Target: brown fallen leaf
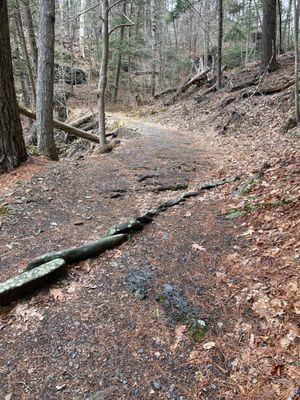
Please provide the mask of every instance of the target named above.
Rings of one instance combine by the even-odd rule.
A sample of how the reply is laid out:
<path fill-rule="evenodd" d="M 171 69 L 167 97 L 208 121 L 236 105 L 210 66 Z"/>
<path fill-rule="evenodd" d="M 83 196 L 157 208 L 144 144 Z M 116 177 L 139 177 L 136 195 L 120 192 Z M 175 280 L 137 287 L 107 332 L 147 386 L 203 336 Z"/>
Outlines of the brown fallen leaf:
<path fill-rule="evenodd" d="M 205 247 L 202 246 L 196 243 L 192 244 L 192 246 L 193 250 L 198 251 L 196 250 L 202 251 L 206 251 Z"/>
<path fill-rule="evenodd" d="M 184 332 L 186 331 L 186 325 L 181 325 L 177 327 L 176 326 L 175 333 L 175 342 L 171 346 L 171 350 L 174 351 L 176 350 L 179 344 L 182 340 L 184 336 Z"/>
<path fill-rule="evenodd" d="M 65 296 L 62 290 L 61 289 L 53 288 L 49 291 L 50 296 L 54 298 L 54 300 L 58 300 L 60 301 L 65 299 Z"/>

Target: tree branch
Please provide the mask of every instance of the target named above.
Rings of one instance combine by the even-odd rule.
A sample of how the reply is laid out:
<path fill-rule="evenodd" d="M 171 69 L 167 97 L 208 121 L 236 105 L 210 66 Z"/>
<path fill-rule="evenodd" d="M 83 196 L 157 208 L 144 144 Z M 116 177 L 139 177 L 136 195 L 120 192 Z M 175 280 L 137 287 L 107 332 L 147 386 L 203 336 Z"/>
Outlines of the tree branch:
<path fill-rule="evenodd" d="M 134 23 L 130 20 L 128 16 L 127 16 L 124 13 L 120 14 L 121 15 L 129 22 L 127 23 L 120 24 L 116 26 L 109 31 L 109 35 L 110 35 L 116 30 L 122 27 L 129 27 L 134 26 Z"/>
<path fill-rule="evenodd" d="M 72 17 L 69 18 L 71 19 L 77 19 L 82 15 L 92 10 L 98 6 L 101 5 L 102 2 L 101 1 L 92 6 L 82 11 L 76 15 Z M 100 17 L 103 22 L 103 19 L 101 15 Z"/>
<path fill-rule="evenodd" d="M 122 2 L 124 0 L 116 0 L 108 9 L 109 12 L 116 6 Z"/>

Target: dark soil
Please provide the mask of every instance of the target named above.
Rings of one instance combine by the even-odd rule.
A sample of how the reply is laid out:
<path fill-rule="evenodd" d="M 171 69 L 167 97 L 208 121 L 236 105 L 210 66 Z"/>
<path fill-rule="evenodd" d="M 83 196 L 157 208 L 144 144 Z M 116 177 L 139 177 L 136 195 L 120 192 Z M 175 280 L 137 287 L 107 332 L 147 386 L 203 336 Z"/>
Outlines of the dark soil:
<path fill-rule="evenodd" d="M 223 323 L 229 330 L 230 320 L 224 321 L 224 308 L 229 306 L 222 303 L 214 280 L 222 254 L 236 243 L 231 224 L 220 217 L 219 188 L 204 199 L 191 198 L 184 204 L 172 207 L 118 249 L 109 251 L 98 258 L 70 267 L 65 278 L 13 307 L 3 310 L 0 327 L 1 337 L 1 398 L 12 393 L 12 399 L 138 399 L 161 398 L 185 399 L 196 398 L 221 398 L 218 394 L 226 389 L 235 397 L 235 388 L 227 389 L 226 377 L 230 369 L 230 360 L 225 359 L 221 346 L 205 351 L 203 343 L 222 339 L 216 324 Z M 154 191 L 156 187 L 186 183 L 192 189 L 196 176 L 206 182 L 214 177 L 214 161 L 189 136 L 151 126 L 140 126 L 141 136 L 127 140 L 110 155 L 92 156 L 82 160 L 66 160 L 56 164 L 45 164 L 39 173 L 23 181 L 18 181 L 1 193 L 1 201 L 7 209 L 1 232 L 1 276 L 3 280 L 22 270 L 31 259 L 43 253 L 81 244 L 99 238 L 108 228 L 174 196 L 170 191 Z M 157 301 L 166 285 L 175 285 L 184 296 L 186 303 L 195 306 L 195 317 L 205 321 L 209 329 L 203 342 L 197 344 L 179 319 L 170 326 L 167 307 Z M 194 365 L 190 358 L 197 348 L 202 365 Z M 178 336 L 177 327 L 184 330 L 182 338 Z M 205 377 L 205 385 L 199 379 L 199 375 Z M 140 179 L 141 175 L 150 175 L 147 179 Z"/>

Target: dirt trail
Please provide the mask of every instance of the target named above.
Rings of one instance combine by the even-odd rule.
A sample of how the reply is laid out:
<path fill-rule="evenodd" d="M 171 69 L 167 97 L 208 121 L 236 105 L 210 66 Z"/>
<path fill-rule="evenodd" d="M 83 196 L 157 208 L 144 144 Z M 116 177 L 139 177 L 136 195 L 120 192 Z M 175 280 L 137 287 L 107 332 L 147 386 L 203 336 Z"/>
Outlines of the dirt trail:
<path fill-rule="evenodd" d="M 222 291 L 216 278 L 221 258 L 234 246 L 238 249 L 232 226 L 221 217 L 221 201 L 217 189 L 201 198 L 191 199 L 184 204 L 171 208 L 128 242 L 96 259 L 70 267 L 66 278 L 2 313 L 0 323 L 0 397 L 26 400 L 75 399 L 221 399 L 225 392 L 228 399 L 239 399 L 236 390 L 227 381 L 232 366 L 231 359 L 224 355 L 224 332 L 230 329 L 231 320 L 224 320 L 230 301 L 224 302 Z M 139 128 L 140 136 L 123 140 L 113 153 L 103 156 L 93 155 L 85 159 L 45 164 L 40 173 L 29 180 L 15 183 L 14 187 L 0 192 L 0 203 L 6 203 L 7 214 L 1 230 L 0 261 L 1 281 L 22 269 L 30 259 L 44 252 L 81 244 L 99 237 L 111 226 L 176 195 L 170 191 L 156 192 L 161 186 L 182 184 L 191 187 L 198 182 L 212 179 L 216 174 L 216 166 L 211 154 L 197 144 L 192 136 L 139 121 L 131 121 L 129 125 Z M 165 284 L 175 285 L 182 290 L 186 301 L 196 309 L 196 315 L 207 323 L 208 329 L 204 342 L 194 342 L 182 323 L 174 324 L 158 300 Z M 144 270 L 152 271 L 146 298 L 140 299 L 128 289 L 128 272 Z M 216 347 L 209 350 L 202 349 L 205 342 L 216 342 Z"/>

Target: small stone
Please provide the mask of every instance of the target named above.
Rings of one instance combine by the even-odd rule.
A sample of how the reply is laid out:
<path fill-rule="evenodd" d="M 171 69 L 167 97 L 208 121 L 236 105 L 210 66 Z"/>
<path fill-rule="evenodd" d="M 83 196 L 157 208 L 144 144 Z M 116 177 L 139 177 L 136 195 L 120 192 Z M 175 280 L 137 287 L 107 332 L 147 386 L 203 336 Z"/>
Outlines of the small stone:
<path fill-rule="evenodd" d="M 63 389 L 67 386 L 64 384 L 62 385 L 60 385 L 56 386 L 56 390 L 59 391 L 65 390 Z"/>
<path fill-rule="evenodd" d="M 159 381 L 155 381 L 153 382 L 153 386 L 156 390 L 160 390 L 161 389 L 161 385 Z"/>
<path fill-rule="evenodd" d="M 137 352 L 139 354 L 143 354 L 144 353 L 144 349 L 140 348 L 142 349 L 138 349 Z"/>
<path fill-rule="evenodd" d="M 214 342 L 208 342 L 203 345 L 203 349 L 208 350 L 213 349 L 216 345 L 216 343 Z"/>
<path fill-rule="evenodd" d="M 222 322 L 218 322 L 217 325 L 217 327 L 219 331 L 223 331 L 224 329 L 224 323 Z"/>

